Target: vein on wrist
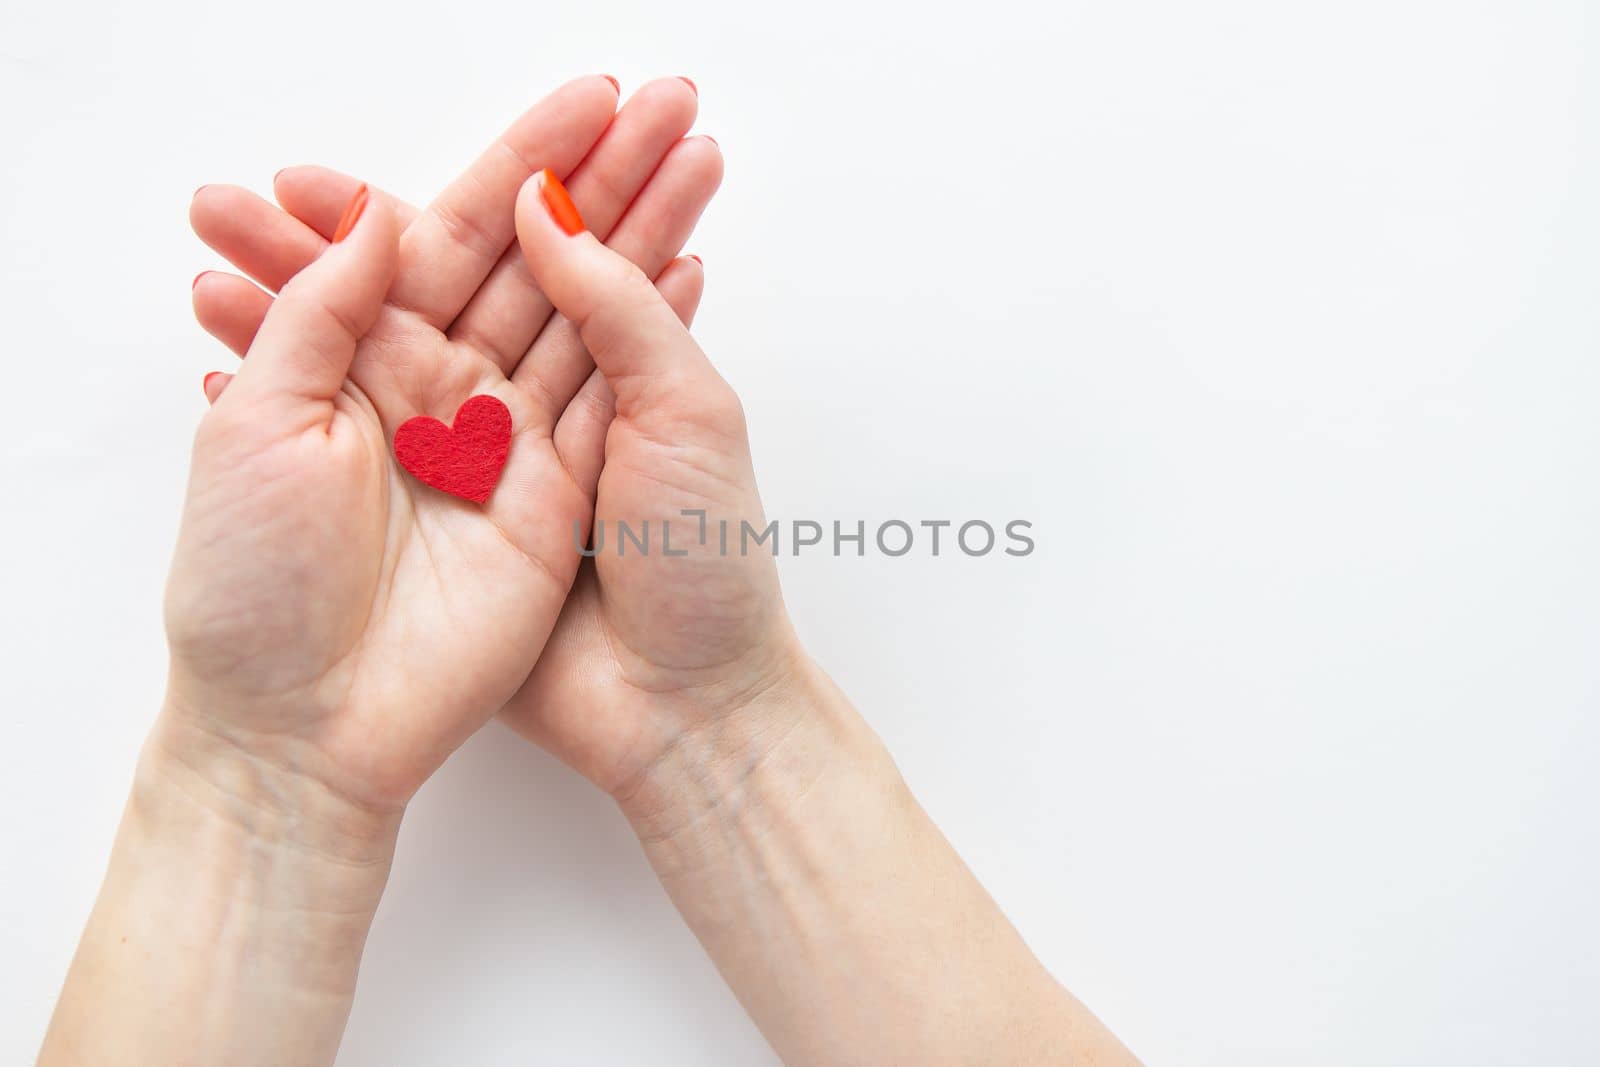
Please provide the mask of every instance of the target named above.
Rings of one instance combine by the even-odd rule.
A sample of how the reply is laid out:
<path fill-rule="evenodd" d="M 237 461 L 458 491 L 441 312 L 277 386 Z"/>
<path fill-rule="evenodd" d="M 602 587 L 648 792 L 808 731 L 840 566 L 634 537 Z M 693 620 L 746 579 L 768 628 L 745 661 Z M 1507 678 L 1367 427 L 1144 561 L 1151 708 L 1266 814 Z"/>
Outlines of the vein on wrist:
<path fill-rule="evenodd" d="M 301 772 L 280 756 L 256 753 L 222 731 L 211 729 L 170 710 L 163 712 L 139 759 L 131 808 L 153 819 L 213 823 L 213 832 L 237 834 L 259 846 L 273 848 L 302 863 L 355 873 L 387 870 L 403 809 L 363 805 L 332 789 L 316 775 Z"/>
<path fill-rule="evenodd" d="M 774 832 L 799 833 L 808 797 L 817 790 L 835 789 L 845 782 L 893 781 L 899 777 L 877 738 L 820 669 L 809 666 L 762 692 L 750 705 L 710 721 L 678 739 L 618 802 L 659 872 L 712 860 L 714 854 L 747 849 Z"/>

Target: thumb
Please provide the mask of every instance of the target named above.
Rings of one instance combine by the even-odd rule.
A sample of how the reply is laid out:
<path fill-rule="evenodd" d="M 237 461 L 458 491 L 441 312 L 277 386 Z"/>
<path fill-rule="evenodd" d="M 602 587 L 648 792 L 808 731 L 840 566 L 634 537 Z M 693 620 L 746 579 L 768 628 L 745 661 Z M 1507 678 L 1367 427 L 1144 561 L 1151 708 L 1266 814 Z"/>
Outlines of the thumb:
<path fill-rule="evenodd" d="M 272 304 L 229 391 L 229 396 L 274 395 L 313 400 L 331 399 L 342 387 L 359 342 L 376 320 L 396 270 L 399 227 L 390 209 L 376 198 L 369 199 L 367 187 L 362 185 L 353 196 L 332 242 L 315 261 L 295 275 Z"/>
<path fill-rule="evenodd" d="M 536 282 L 557 309 L 575 324 L 597 367 L 617 395 L 619 412 L 624 413 L 629 401 L 649 380 L 669 378 L 683 382 L 718 378 L 710 362 L 648 277 L 625 257 L 605 246 L 586 228 L 565 187 L 548 168 L 524 183 L 516 204 L 516 227 L 524 258 Z"/>

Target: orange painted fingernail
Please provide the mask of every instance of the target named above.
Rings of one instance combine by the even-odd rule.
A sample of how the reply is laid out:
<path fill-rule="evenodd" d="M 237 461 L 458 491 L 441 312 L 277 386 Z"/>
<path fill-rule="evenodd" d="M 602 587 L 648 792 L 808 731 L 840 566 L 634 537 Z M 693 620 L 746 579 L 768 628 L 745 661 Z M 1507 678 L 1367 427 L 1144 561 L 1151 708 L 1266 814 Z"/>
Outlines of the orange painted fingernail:
<path fill-rule="evenodd" d="M 678 78 L 689 86 L 694 93 L 698 96 L 698 89 L 694 81 L 685 76 L 678 76 Z"/>
<path fill-rule="evenodd" d="M 541 170 L 539 187 L 541 198 L 553 220 L 569 236 L 582 232 L 586 228 L 581 216 L 565 187 L 549 168 Z"/>
<path fill-rule="evenodd" d="M 617 78 L 608 74 L 603 74 L 602 77 L 613 85 L 614 89 L 620 93 L 620 84 Z"/>
<path fill-rule="evenodd" d="M 195 275 L 191 285 L 191 290 L 197 287 L 199 281 L 208 274 L 212 272 L 208 270 L 204 270 Z"/>
<path fill-rule="evenodd" d="M 369 194 L 368 187 L 364 182 L 358 189 L 347 206 L 339 222 L 332 239 L 332 243 L 338 243 L 348 236 L 359 220 L 368 202 Z"/>

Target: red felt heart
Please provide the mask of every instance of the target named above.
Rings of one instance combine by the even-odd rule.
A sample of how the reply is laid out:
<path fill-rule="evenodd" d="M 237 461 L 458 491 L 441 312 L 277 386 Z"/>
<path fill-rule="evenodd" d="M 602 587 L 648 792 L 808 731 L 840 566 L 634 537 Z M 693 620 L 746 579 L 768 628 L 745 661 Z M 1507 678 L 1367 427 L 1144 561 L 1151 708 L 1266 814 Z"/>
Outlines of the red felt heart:
<path fill-rule="evenodd" d="M 395 434 L 394 453 L 401 466 L 422 482 L 437 489 L 479 503 L 486 503 L 493 491 L 508 456 L 512 429 L 511 415 L 503 402 L 490 395 L 477 395 L 467 400 L 458 410 L 450 428 L 432 417 L 420 416 L 404 421 Z"/>

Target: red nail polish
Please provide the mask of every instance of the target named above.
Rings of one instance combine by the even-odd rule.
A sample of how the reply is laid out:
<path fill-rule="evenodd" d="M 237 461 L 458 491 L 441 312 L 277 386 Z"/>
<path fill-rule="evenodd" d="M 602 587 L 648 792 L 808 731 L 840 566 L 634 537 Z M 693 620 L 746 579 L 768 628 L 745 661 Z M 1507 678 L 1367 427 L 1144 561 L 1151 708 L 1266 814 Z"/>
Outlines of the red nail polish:
<path fill-rule="evenodd" d="M 602 77 L 611 83 L 616 91 L 620 93 L 620 84 L 617 78 L 608 74 L 603 74 Z"/>
<path fill-rule="evenodd" d="M 541 198 L 553 220 L 569 236 L 575 235 L 583 231 L 585 227 L 582 217 L 565 187 L 549 168 L 545 168 L 540 174 L 539 189 Z"/>
<path fill-rule="evenodd" d="M 208 270 L 204 270 L 195 275 L 191 285 L 191 290 L 197 287 L 199 281 L 208 274 L 212 272 Z"/>
<path fill-rule="evenodd" d="M 698 89 L 694 81 L 685 76 L 678 76 L 678 78 L 689 86 L 694 93 L 698 96 Z"/>
<path fill-rule="evenodd" d="M 368 202 L 368 187 L 364 182 L 358 189 L 347 206 L 339 222 L 332 239 L 332 243 L 338 243 L 348 236 L 359 220 Z"/>

